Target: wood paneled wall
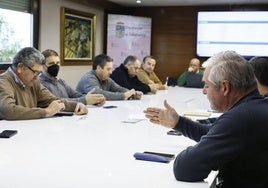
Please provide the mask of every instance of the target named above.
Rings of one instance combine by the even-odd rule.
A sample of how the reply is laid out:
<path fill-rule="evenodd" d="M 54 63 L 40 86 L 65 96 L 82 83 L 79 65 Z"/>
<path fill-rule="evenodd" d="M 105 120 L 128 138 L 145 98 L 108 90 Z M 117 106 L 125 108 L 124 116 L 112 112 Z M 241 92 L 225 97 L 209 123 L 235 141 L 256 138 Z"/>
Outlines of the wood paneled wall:
<path fill-rule="evenodd" d="M 172 77 L 178 77 L 188 66 L 190 59 L 195 56 L 195 47 L 196 13 L 196 9 L 192 7 L 171 7 L 169 8 L 147 8 L 141 12 L 147 12 L 147 16 L 152 17 L 152 36 L 151 51 L 152 55 L 156 58 L 157 62 L 156 68 L 155 70 L 160 79 L 164 82 L 167 76 Z M 148 13 L 152 13 L 149 16 Z"/>
<path fill-rule="evenodd" d="M 253 6 L 251 5 L 245 5 L 241 6 L 225 6 L 187 7 L 143 7 L 135 8 L 132 15 L 141 16 L 152 17 L 152 35 L 151 54 L 156 58 L 157 62 L 155 70 L 156 73 L 164 83 L 167 76 L 172 77 L 178 77 L 184 70 L 188 68 L 189 62 L 191 58 L 196 57 L 195 50 L 196 50 L 197 12 L 200 11 L 225 10 L 268 10 L 268 5 Z M 205 58 L 198 58 L 203 62 L 207 59 Z"/>
<path fill-rule="evenodd" d="M 255 11 L 268 10 L 268 3 L 259 5 L 250 4 L 248 5 L 238 5 L 218 6 L 191 6 L 169 7 L 124 7 L 102 0 L 97 1 L 91 0 L 71 0 L 87 5 L 101 7 L 105 10 L 105 14 L 112 13 L 124 14 L 129 15 L 151 17 L 152 19 L 152 32 L 151 53 L 157 60 L 155 71 L 161 80 L 165 82 L 166 77 L 177 77 L 188 68 L 189 62 L 191 58 L 196 57 L 196 47 L 197 15 L 197 11 Z M 104 47 L 103 51 L 106 52 L 106 41 L 107 43 L 106 35 L 107 35 L 106 31 L 107 19 L 104 19 Z M 207 58 L 199 58 L 202 64 Z"/>

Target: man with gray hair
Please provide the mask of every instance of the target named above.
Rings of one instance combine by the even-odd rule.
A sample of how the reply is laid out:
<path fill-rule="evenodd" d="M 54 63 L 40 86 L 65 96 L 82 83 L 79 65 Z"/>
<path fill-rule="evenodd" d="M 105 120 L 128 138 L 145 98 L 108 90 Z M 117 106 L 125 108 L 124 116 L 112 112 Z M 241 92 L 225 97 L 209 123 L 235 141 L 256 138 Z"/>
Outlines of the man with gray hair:
<path fill-rule="evenodd" d="M 205 64 L 206 68 L 203 77 L 204 85 L 203 92 L 207 97 L 213 109 L 223 113 L 211 126 L 203 125 L 199 123 L 178 115 L 174 108 L 173 108 L 164 100 L 164 109 L 160 108 L 150 107 L 144 111 L 146 116 L 153 123 L 158 124 L 180 131 L 183 135 L 195 140 L 197 144 L 181 152 L 176 158 L 173 168 L 174 174 L 177 180 L 190 182 L 201 181 L 208 176 L 211 170 L 219 170 L 218 178 L 223 179 L 223 187 L 263 188 L 268 187 L 268 147 L 266 143 L 268 142 L 268 100 L 263 98 L 257 91 L 253 70 L 248 61 L 233 51 L 226 51 L 217 54 L 208 59 Z"/>
<path fill-rule="evenodd" d="M 116 83 L 123 87 L 130 89 L 134 89 L 138 92 L 141 92 L 145 94 L 151 91 L 150 87 L 146 84 L 143 83 L 138 79 L 137 74 L 141 64 L 138 58 L 135 56 L 129 55 L 131 56 L 126 57 L 126 58 L 123 63 L 112 72 L 111 77 Z"/>
<path fill-rule="evenodd" d="M 38 77 L 43 69 L 43 65 L 45 62 L 44 56 L 39 51 L 34 48 L 30 47 L 26 47 L 19 51 L 14 57 L 13 62 L 11 66 L 7 71 L 0 75 L 0 119 L 13 120 L 21 120 L 34 119 L 48 117 L 55 115 L 58 111 L 69 111 L 74 112 L 77 114 L 86 114 L 88 111 L 85 105 L 81 103 L 72 102 L 58 98 L 51 94 L 46 88 L 42 86 L 38 80 Z"/>

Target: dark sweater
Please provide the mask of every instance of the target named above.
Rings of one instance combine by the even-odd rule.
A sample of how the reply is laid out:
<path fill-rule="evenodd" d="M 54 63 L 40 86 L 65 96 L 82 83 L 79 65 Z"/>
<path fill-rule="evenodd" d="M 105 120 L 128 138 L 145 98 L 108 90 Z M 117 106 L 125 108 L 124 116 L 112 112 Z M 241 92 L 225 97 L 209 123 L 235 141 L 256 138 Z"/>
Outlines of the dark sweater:
<path fill-rule="evenodd" d="M 110 77 L 118 84 L 123 87 L 124 87 L 128 89 L 133 89 L 133 88 L 138 91 L 142 91 L 145 94 L 149 92 L 150 92 L 150 87 L 147 85 L 143 83 L 139 80 L 137 76 L 131 77 L 129 76 L 127 68 L 122 64 L 120 66 L 115 69 Z"/>
<path fill-rule="evenodd" d="M 183 181 L 201 181 L 208 176 L 211 170 L 219 170 L 219 177 L 224 179 L 223 187 L 264 188 L 268 187 L 268 112 L 268 100 L 259 95 L 256 90 L 242 99 L 229 110 L 221 116 L 210 126 L 199 124 L 181 116 L 175 129 L 179 130 L 186 136 L 198 142 L 195 146 L 189 147 L 178 155 L 174 163 L 174 172 L 176 179 Z"/>

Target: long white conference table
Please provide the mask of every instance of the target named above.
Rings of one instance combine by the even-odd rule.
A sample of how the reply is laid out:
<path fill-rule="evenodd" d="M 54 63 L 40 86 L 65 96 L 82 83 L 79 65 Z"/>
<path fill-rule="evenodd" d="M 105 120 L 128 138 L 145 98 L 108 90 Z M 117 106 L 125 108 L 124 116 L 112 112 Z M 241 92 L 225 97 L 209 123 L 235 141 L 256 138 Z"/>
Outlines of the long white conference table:
<path fill-rule="evenodd" d="M 0 188 L 113 188 L 186 188 L 205 188 L 210 187 L 211 181 L 204 181 L 193 183 L 182 182 L 175 179 L 173 173 L 173 160 L 169 163 L 162 163 L 137 160 L 133 157 L 135 152 L 139 152 L 150 151 L 174 154 L 176 155 L 189 146 L 195 144 L 195 142 L 183 136 L 166 135 L 169 129 L 151 123 L 144 117 L 143 110 L 150 106 L 156 106 L 163 107 L 163 100 L 167 99 L 170 104 L 176 109 L 178 113 L 182 114 L 186 111 L 206 111 L 210 109 L 208 101 L 202 93 L 202 89 L 195 89 L 175 87 L 169 87 L 169 89 L 164 91 L 159 91 L 154 95 L 144 95 L 141 100 L 117 101 L 107 101 L 104 106 L 113 105 L 118 108 L 107 109 L 100 107 L 89 106 L 89 114 L 82 116 L 55 117 L 37 120 L 17 121 L 0 120 L 0 132 L 6 129 L 13 130 L 17 130 L 18 134 L 8 139 L 0 139 Z M 140 121 L 133 123 L 136 120 Z"/>

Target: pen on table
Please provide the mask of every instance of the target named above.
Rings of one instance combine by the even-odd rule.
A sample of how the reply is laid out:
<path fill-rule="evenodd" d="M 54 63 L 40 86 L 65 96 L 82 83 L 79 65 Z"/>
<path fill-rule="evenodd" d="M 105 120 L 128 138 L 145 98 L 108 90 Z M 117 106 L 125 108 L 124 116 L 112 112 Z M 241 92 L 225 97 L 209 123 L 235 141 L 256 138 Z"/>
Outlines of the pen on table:
<path fill-rule="evenodd" d="M 187 100 L 184 102 L 186 103 L 190 102 L 196 99 L 192 98 Z"/>

